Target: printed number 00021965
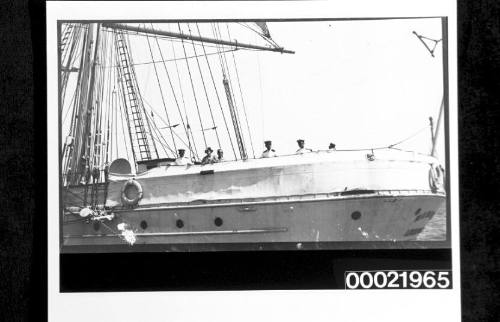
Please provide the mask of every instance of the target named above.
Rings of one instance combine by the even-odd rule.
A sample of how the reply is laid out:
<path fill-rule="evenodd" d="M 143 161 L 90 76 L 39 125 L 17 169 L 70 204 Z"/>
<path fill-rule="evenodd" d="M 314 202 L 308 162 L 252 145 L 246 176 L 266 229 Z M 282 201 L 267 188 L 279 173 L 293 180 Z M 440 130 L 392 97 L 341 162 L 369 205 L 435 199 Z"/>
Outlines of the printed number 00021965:
<path fill-rule="evenodd" d="M 345 288 L 348 289 L 448 289 L 452 288 L 452 284 L 451 271 L 447 270 L 382 270 L 378 271 L 345 271 Z"/>

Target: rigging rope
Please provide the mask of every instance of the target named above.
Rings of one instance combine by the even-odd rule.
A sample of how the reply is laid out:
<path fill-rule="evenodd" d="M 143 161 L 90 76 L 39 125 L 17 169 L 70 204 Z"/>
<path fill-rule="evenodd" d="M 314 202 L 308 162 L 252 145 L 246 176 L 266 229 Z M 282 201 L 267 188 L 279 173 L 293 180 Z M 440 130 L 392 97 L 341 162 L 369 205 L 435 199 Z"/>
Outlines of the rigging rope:
<path fill-rule="evenodd" d="M 85 202 L 85 199 L 75 193 L 69 189 L 69 185 L 66 187 L 68 188 L 63 191 L 68 192 L 71 194 L 75 197 L 79 199 L 84 202 Z"/>
<path fill-rule="evenodd" d="M 134 63 L 133 66 L 141 66 L 155 64 L 156 64 L 179 61 L 179 60 L 183 60 L 186 58 L 174 58 L 172 59 L 165 59 L 159 60 Z M 187 59 L 194 59 L 198 57 L 209 56 L 218 55 L 218 53 L 216 52 L 211 52 L 213 53 L 209 53 L 201 55 L 191 55 L 187 57 Z M 225 53 L 233 52 L 241 50 L 241 48 L 236 48 L 232 49 L 224 50 Z M 156 35 L 154 37 L 158 39 L 162 39 Z M 114 66 L 108 66 L 108 68 L 112 67 L 116 67 Z M 201 45 L 195 44 L 196 46 L 200 46 Z M 256 50 L 251 50 L 254 51 L 258 51 Z"/>
<path fill-rule="evenodd" d="M 82 37 L 81 36 L 82 33 L 80 29 L 76 29 L 75 29 L 72 35 L 70 40 L 71 44 L 71 47 L 68 52 L 69 58 L 68 56 L 67 62 L 63 68 L 64 70 L 62 73 L 60 88 L 61 92 L 60 91 L 61 97 L 61 106 L 64 106 L 64 100 L 65 100 L 67 84 L 72 70 L 72 66 L 78 58 L 78 54 L 77 56 L 74 55 L 75 51 L 79 46 L 80 41 Z M 64 64 L 65 59 L 61 58 L 60 62 L 62 67 Z"/>
<path fill-rule="evenodd" d="M 76 98 L 76 94 L 77 92 L 76 90 L 73 94 L 71 99 L 66 110 L 65 114 L 63 118 L 62 124 L 65 124 L 70 111 L 72 111 L 72 118 L 70 119 L 73 119 L 74 115 L 73 113 L 74 111 L 75 110 L 70 107 L 73 105 Z M 64 109 L 64 103 L 63 98 L 62 96 L 65 94 L 62 94 L 61 97 L 61 105 L 63 106 L 63 111 Z"/>
<path fill-rule="evenodd" d="M 179 43 L 179 44 L 186 40 L 182 39 L 179 39 L 174 36 L 167 36 L 159 34 L 158 37 L 160 40 L 164 40 L 168 41 L 172 43 Z M 142 32 L 127 30 L 122 29 L 121 32 L 124 34 L 135 36 L 143 36 L 148 33 Z M 109 32 L 111 33 L 118 29 L 108 27 L 104 27 L 102 32 Z M 240 47 L 236 50 L 245 50 L 252 51 L 259 50 L 261 49 L 248 48 L 244 47 Z M 205 46 L 209 48 L 216 48 L 217 44 L 212 44 L 205 42 Z M 195 42 L 196 47 L 197 46 L 201 46 L 202 45 Z M 230 47 L 233 45 L 223 45 L 222 46 Z"/>
<path fill-rule="evenodd" d="M 223 78 L 223 82 L 228 80 L 227 79 L 226 74 L 226 69 L 223 63 L 223 59 L 222 54 L 224 53 L 220 48 L 218 44 L 217 46 L 217 50 L 219 58 L 219 61 Z M 231 145 L 235 159 L 236 161 L 237 159 L 236 150 L 233 144 L 231 137 L 231 133 L 230 133 L 228 125 L 223 112 L 222 112 L 224 117 L 226 128 L 228 132 L 228 135 L 230 139 Z M 222 39 L 222 37 L 220 37 L 220 32 L 218 35 L 217 30 L 215 23 L 211 25 L 214 38 L 218 39 Z M 236 133 L 235 134 L 236 140 L 238 140 Z M 222 110 L 222 104 L 221 106 L 221 112 Z M 228 108 L 231 109 L 231 107 Z M 215 87 L 215 82 L 214 85 Z M 228 104 L 229 106 L 229 101 Z M 239 147 L 239 142 L 238 145 Z"/>
<path fill-rule="evenodd" d="M 177 77 L 183 106 L 186 120 L 186 127 L 187 129 L 186 134 L 188 139 L 190 152 L 193 152 L 193 148 L 191 145 L 191 140 L 189 136 L 191 133 L 192 142 L 193 140 L 194 151 L 195 151 L 194 155 L 196 159 L 200 160 L 194 139 L 194 137 L 191 129 L 189 120 L 186 107 L 183 91 L 183 89 L 180 77 L 179 69 L 175 52 L 175 48 L 173 42 L 171 42 L 172 51 L 173 53 L 174 61 L 176 68 Z M 181 117 L 182 119 L 182 115 L 181 113 Z"/>
<path fill-rule="evenodd" d="M 356 151 L 364 151 L 375 150 L 394 149 L 403 151 L 405 150 L 398 149 L 394 147 L 398 145 L 399 145 L 411 139 L 419 134 L 423 131 L 428 129 L 428 126 L 425 126 L 412 134 L 409 136 L 395 143 L 385 146 L 374 147 L 368 148 L 348 149 L 340 149 L 335 151 L 351 151 L 349 152 Z"/>
<path fill-rule="evenodd" d="M 429 128 L 426 126 L 412 134 L 404 139 L 388 146 L 386 147 L 391 148 L 393 148 L 395 146 L 400 145 L 400 144 L 405 142 L 419 134 L 423 131 Z"/>
<path fill-rule="evenodd" d="M 233 88 L 230 70 L 227 61 L 226 53 L 222 53 L 223 61 L 227 71 L 227 76 L 228 84 L 230 89 L 230 93 L 232 97 L 234 107 L 234 111 L 236 115 L 236 120 L 235 118 L 236 125 L 238 129 L 241 129 L 239 113 L 238 108 L 236 103 L 237 103 Z M 244 146 L 245 146 L 244 137 L 242 132 L 240 136 L 241 142 L 241 147 L 242 151 L 239 152 L 247 154 L 246 153 Z M 217 28 L 219 35 L 219 36 L 222 40 L 222 35 L 219 27 L 217 24 Z M 237 131 L 236 129 L 235 127 L 235 131 Z"/>
<path fill-rule="evenodd" d="M 155 134 L 158 141 L 162 146 L 164 149 L 164 150 L 168 158 L 168 154 L 166 150 L 167 149 L 174 154 L 174 157 L 177 153 L 177 151 L 172 149 L 168 144 L 167 142 L 161 133 L 159 129 L 156 125 L 153 128 L 152 134 Z M 150 118 L 149 114 L 146 113 L 146 117 L 149 118 Z M 163 141 L 163 142 L 161 141 L 162 139 Z"/>
<path fill-rule="evenodd" d="M 119 155 L 118 152 L 118 106 L 117 91 L 115 86 L 114 86 L 112 100 L 113 104 L 114 124 L 114 130 L 113 132 L 115 136 L 114 143 L 115 141 L 115 156 L 117 159 Z M 117 73 L 115 71 L 115 77 L 119 77 L 118 76 Z M 118 92 L 120 87 L 118 85 Z M 115 84 L 116 86 L 116 78 L 115 79 Z"/>
<path fill-rule="evenodd" d="M 202 46 L 205 56 L 207 64 L 210 74 L 212 82 L 216 95 L 221 112 L 225 125 L 233 152 L 235 159 L 237 158 L 236 153 L 230 133 L 229 128 L 224 111 L 222 107 L 221 101 L 219 95 L 211 67 L 209 63 L 205 48 L 205 47 L 206 46 Z M 200 29 L 199 28 L 198 23 L 196 23 L 198 34 L 201 37 Z M 219 48 L 217 45 L 217 54 L 220 55 Z M 203 41 L 202 44 L 203 45 Z"/>
<path fill-rule="evenodd" d="M 203 76 L 203 75 L 197 54 L 195 45 L 193 40 L 191 40 L 191 41 L 193 48 L 194 53 L 199 71 L 204 91 L 208 106 L 216 136 L 219 148 L 221 148 L 220 140 L 214 118 L 208 94 Z M 191 28 L 190 27 L 189 22 L 187 25 L 190 36 L 192 36 Z M 203 47 L 203 43 L 202 41 L 202 45 Z"/>
<path fill-rule="evenodd" d="M 99 34 L 99 26 L 97 26 L 96 32 L 95 41 L 91 41 L 90 45 L 93 45 L 92 52 L 92 58 L 89 58 L 90 68 L 90 76 L 88 79 L 87 92 L 85 96 L 85 103 L 86 111 L 84 119 L 84 133 L 83 137 L 87 142 L 87 144 L 82 145 L 82 152 L 85 158 L 86 166 L 90 167 L 91 156 L 92 150 L 91 151 L 92 133 L 92 114 L 94 113 L 93 104 L 93 99 L 96 94 L 94 85 L 96 81 L 96 67 L 98 54 Z M 92 35 L 94 29 L 92 25 L 92 28 L 89 28 L 89 31 Z M 85 179 L 88 181 L 88 178 Z"/>
<path fill-rule="evenodd" d="M 124 141 L 124 143 L 126 151 L 127 159 L 130 160 L 129 154 L 127 146 L 127 142 L 124 127 L 124 122 L 128 122 L 127 121 L 123 119 L 125 118 L 123 109 L 122 104 L 117 103 L 120 109 L 120 112 L 121 116 L 122 116 L 120 121 L 122 126 L 122 133 Z M 136 162 L 135 157 L 135 155 L 133 153 L 134 163 Z M 119 92 L 121 89 L 121 87 L 119 87 Z M 122 93 L 123 95 L 123 91 L 121 91 Z M 131 142 L 130 142 L 131 144 L 133 143 Z M 125 101 L 125 96 L 124 99 Z"/>
<path fill-rule="evenodd" d="M 106 102 L 107 107 L 106 112 L 106 137 L 105 141 L 106 145 L 105 158 L 105 166 L 109 163 L 110 158 L 109 154 L 111 149 L 110 132 L 111 120 L 111 116 L 110 114 L 112 110 L 111 102 L 112 96 L 112 72 L 114 69 L 108 67 L 107 79 Z M 108 50 L 108 56 L 107 61 L 109 60 L 110 64 L 112 64 L 112 56 L 113 58 L 111 47 L 112 47 L 112 43 Z M 110 37 L 108 33 L 108 42 Z"/>
<path fill-rule="evenodd" d="M 160 94 L 163 105 L 168 123 L 169 128 L 170 127 L 170 131 L 175 151 L 173 156 L 177 156 L 177 149 L 172 129 L 170 126 L 171 125 L 170 120 L 170 119 L 166 105 L 161 84 L 156 66 L 156 64 L 153 64 L 154 68 L 155 74 L 160 92 Z M 152 60 L 154 60 L 154 58 L 149 38 L 148 34 L 146 37 L 148 45 L 149 51 L 151 55 Z"/>
<path fill-rule="evenodd" d="M 85 86 L 87 85 L 82 83 L 86 76 L 88 71 L 86 61 L 88 50 L 88 38 L 89 28 L 86 28 L 84 34 L 81 46 L 81 50 L 82 54 L 79 56 L 80 61 L 75 93 L 75 98 L 73 102 L 73 108 L 70 126 L 70 136 L 74 137 L 73 149 L 70 149 L 65 168 L 67 172 L 70 167 L 74 175 L 70 178 L 71 182 L 76 181 L 80 165 L 80 160 L 81 152 L 80 148 L 83 137 L 81 135 L 81 129 L 83 122 L 82 112 L 85 105 L 83 98 L 85 95 Z"/>
<path fill-rule="evenodd" d="M 69 24 L 62 24 L 66 27 L 61 31 L 61 36 L 62 38 L 59 45 L 61 63 L 65 61 L 68 56 L 70 52 L 70 50 L 68 50 L 68 43 L 72 43 L 72 39 L 74 36 L 76 29 L 74 29 L 71 23 L 67 23 Z"/>
<path fill-rule="evenodd" d="M 142 102 L 142 97 L 139 85 L 137 81 L 136 76 L 133 59 L 132 53 L 129 53 L 128 57 L 129 59 L 128 63 L 131 71 L 132 81 L 136 89 L 135 98 L 137 98 L 138 104 L 139 109 L 145 114 L 146 113 Z M 147 131 L 143 133 L 143 139 L 148 139 L 148 133 L 151 137 L 151 127 L 148 118 L 146 118 Z M 153 146 L 157 159 L 159 158 L 157 149 L 156 144 L 154 140 L 152 140 Z M 128 33 L 126 39 L 127 45 L 127 49 L 131 48 Z M 146 146 L 148 151 L 150 150 L 150 143 L 148 142 Z M 141 160 L 142 158 L 142 151 L 141 153 Z M 142 120 L 142 113 L 141 116 L 141 122 Z M 151 151 L 149 156 L 151 157 Z M 174 144 L 175 146 L 175 141 Z"/>
<path fill-rule="evenodd" d="M 155 38 L 158 50 L 160 54 L 161 60 L 162 61 L 169 83 L 174 99 L 181 121 L 185 131 L 186 131 L 187 134 L 187 129 L 180 107 L 177 97 L 175 93 L 174 87 L 169 73 L 167 67 L 165 63 L 164 57 L 158 40 L 158 38 L 155 34 Z M 188 143 L 189 141 L 189 146 L 188 146 L 191 153 L 193 152 L 191 146 L 189 135 L 187 135 Z M 150 28 L 154 29 L 152 23 Z M 171 131 L 173 131 L 173 128 L 171 128 Z"/>
<path fill-rule="evenodd" d="M 238 22 L 238 24 L 243 26 L 259 35 L 259 36 L 271 45 L 276 48 L 279 48 L 279 45 L 271 38 L 266 37 L 263 33 L 256 30 L 251 27 L 246 23 Z"/>
<path fill-rule="evenodd" d="M 111 143 L 110 145 L 111 155 L 110 159 L 113 160 L 113 146 L 115 149 L 115 158 L 118 158 L 118 120 L 117 116 L 118 112 L 118 109 L 116 105 L 116 98 L 117 92 L 116 90 L 118 77 L 118 65 L 117 68 L 113 68 L 110 77 L 110 83 L 111 85 L 111 80 L 113 86 L 110 85 L 110 88 L 112 87 L 111 96 L 110 101 L 111 99 Z M 115 64 L 115 58 L 117 58 L 114 53 L 111 47 L 110 49 L 111 65 Z M 110 37 L 111 38 L 115 36 L 112 33 Z M 114 139 L 112 138 L 114 134 Z"/>
<path fill-rule="evenodd" d="M 130 128 L 129 117 L 128 113 L 126 109 L 127 99 L 125 92 L 126 85 L 122 79 L 121 69 L 119 66 L 117 69 L 117 77 L 119 85 L 119 91 L 121 95 L 123 105 L 118 103 L 120 110 L 122 130 L 123 137 L 125 145 L 127 155 L 127 159 L 130 160 L 128 151 L 127 146 L 127 142 L 124 129 L 124 123 L 126 123 L 128 131 L 130 143 L 131 153 L 133 157 L 134 165 L 137 161 L 133 143 L 132 132 Z M 117 59 L 120 55 L 118 43 L 119 43 L 119 35 L 124 36 L 118 31 L 115 35 L 115 51 Z M 124 37 L 120 38 L 124 41 Z"/>
<path fill-rule="evenodd" d="M 193 93 L 194 98 L 197 111 L 200 123 L 202 129 L 204 128 L 201 116 L 199 109 L 198 103 L 195 91 L 192 77 L 191 72 L 189 65 L 189 63 L 186 57 L 187 57 L 184 41 L 182 39 L 182 45 L 187 68 Z M 205 148 L 208 147 L 204 131 L 202 132 L 204 143 Z M 179 32 L 182 32 L 181 29 L 179 22 L 178 24 Z"/>
<path fill-rule="evenodd" d="M 443 39 L 440 39 L 438 40 L 423 36 L 424 35 L 420 35 L 414 31 L 412 33 L 418 38 L 428 51 L 431 55 L 433 58 L 434 56 L 434 52 L 437 46 L 442 40 Z M 425 39 L 433 42 L 434 44 L 433 48 L 430 48 L 427 44 L 423 39 Z"/>
<path fill-rule="evenodd" d="M 172 151 L 172 150 L 161 133 L 158 134 L 156 131 L 158 131 L 158 129 L 155 125 L 151 133 L 151 136 L 153 140 L 157 140 L 160 145 L 167 156 L 168 158 L 168 153 L 167 149 L 175 155 L 175 151 Z M 149 118 L 149 116 L 148 114 L 144 114 L 147 115 L 145 116 Z M 164 142 L 160 141 L 163 140 Z"/>
<path fill-rule="evenodd" d="M 237 75 L 237 81 L 240 93 L 240 96 L 243 108 L 245 120 L 247 127 L 247 129 L 251 146 L 252 152 L 253 157 L 255 158 L 255 152 L 254 150 L 252 137 L 251 133 L 247 116 L 246 107 L 244 101 L 241 85 L 235 57 L 234 52 L 232 52 L 232 56 L 235 69 L 236 77 Z M 230 28 L 226 25 L 229 38 L 230 38 L 229 29 Z"/>
<path fill-rule="evenodd" d="M 221 51 L 220 47 L 222 47 L 218 44 L 216 44 L 217 48 L 217 52 L 219 57 L 219 62 L 221 67 L 222 75 L 223 73 L 223 78 L 226 79 L 226 72 L 225 68 L 223 64 L 223 60 Z M 213 24 L 212 25 L 212 31 L 215 39 L 220 39 L 222 38 L 218 35 L 217 30 L 215 23 Z"/>
<path fill-rule="evenodd" d="M 103 67 L 104 56 L 107 46 L 105 37 L 101 37 L 101 41 L 100 52 L 98 58 L 98 65 L 99 69 L 98 78 L 98 83 L 97 85 L 99 90 L 96 94 L 95 102 L 97 111 L 96 110 L 96 114 L 98 118 L 96 122 L 96 132 L 94 133 L 96 145 L 95 143 L 94 147 L 94 157 L 96 160 L 93 165 L 93 167 L 102 168 L 103 138 L 103 122 L 104 118 L 103 101 L 105 85 L 105 75 L 106 71 Z"/>
<path fill-rule="evenodd" d="M 187 143 L 173 130 L 174 135 L 179 138 L 179 139 L 183 145 L 189 148 L 189 143 Z M 165 127 L 168 127 L 167 123 L 160 115 L 156 115 L 160 120 L 161 121 L 164 123 Z M 150 109 L 151 113 L 153 113 L 153 110 L 151 104 L 149 103 L 144 99 L 143 99 L 146 104 Z M 156 122 L 155 125 L 155 126 L 158 131 L 161 129 L 156 126 Z M 175 126 L 175 125 L 171 127 L 174 128 Z"/>
<path fill-rule="evenodd" d="M 97 80 L 97 86 L 98 90 L 93 92 L 96 94 L 93 100 L 96 104 L 95 109 L 96 120 L 95 121 L 95 130 L 93 134 L 94 138 L 94 152 L 92 168 L 95 167 L 103 167 L 102 160 L 103 160 L 102 155 L 103 133 L 102 129 L 103 115 L 102 105 L 104 94 L 105 82 L 104 84 L 106 71 L 103 67 L 103 62 L 105 57 L 105 53 L 107 49 L 107 37 L 99 37 L 100 43 L 96 43 L 99 49 L 99 53 L 96 59 L 97 59 L 96 63 L 98 67 Z"/>
<path fill-rule="evenodd" d="M 366 151 L 371 151 L 380 150 L 393 149 L 408 152 L 415 152 L 413 151 L 409 151 L 400 149 L 395 147 L 396 146 L 401 144 L 411 139 L 419 134 L 423 131 L 428 129 L 428 126 L 425 126 L 412 134 L 409 136 L 395 143 L 386 146 L 372 147 L 368 148 L 348 149 L 341 149 L 335 150 L 339 152 L 343 151 L 347 152 Z"/>

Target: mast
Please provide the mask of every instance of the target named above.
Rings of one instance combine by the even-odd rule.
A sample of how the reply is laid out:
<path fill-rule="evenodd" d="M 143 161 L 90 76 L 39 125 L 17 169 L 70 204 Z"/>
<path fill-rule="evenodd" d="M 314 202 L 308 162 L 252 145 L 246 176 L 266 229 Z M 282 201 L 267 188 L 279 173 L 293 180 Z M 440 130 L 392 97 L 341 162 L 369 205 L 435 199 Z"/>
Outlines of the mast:
<path fill-rule="evenodd" d="M 429 38 L 419 34 L 415 31 L 412 32 L 419 40 L 425 47 L 432 57 L 435 57 L 434 52 L 439 42 L 443 43 L 443 55 L 442 59 L 443 67 L 443 96 L 437 121 L 435 128 L 434 126 L 433 120 L 430 116 L 431 141 L 432 145 L 430 155 L 434 157 L 437 138 L 445 104 L 447 109 L 448 103 L 448 88 L 447 90 L 448 82 L 447 75 L 448 71 L 447 52 L 448 52 L 447 45 L 447 20 L 444 16 L 442 19 L 441 17 L 442 31 L 442 39 L 437 40 Z M 432 48 L 428 45 L 425 40 L 433 42 Z"/>
<path fill-rule="evenodd" d="M 90 25 L 86 25 L 83 34 L 83 38 L 78 73 L 77 83 L 75 91 L 75 99 L 73 102 L 73 109 L 69 135 L 66 140 L 70 139 L 69 149 L 67 155 L 63 155 L 66 161 L 64 166 L 67 176 L 67 183 L 70 184 L 78 182 L 80 169 L 80 157 L 82 141 L 81 132 L 82 134 L 83 118 L 85 106 L 84 100 L 87 84 L 86 80 L 88 76 L 88 66 L 90 59 L 91 38 L 89 30 L 91 29 Z M 61 105 L 63 100 L 60 96 Z M 59 92 L 62 96 L 62 91 Z"/>
<path fill-rule="evenodd" d="M 433 137 L 431 156 L 435 155 L 436 142 L 439 132 L 440 125 L 442 117 L 449 109 L 449 91 L 448 87 L 449 83 L 448 76 L 448 32 L 447 25 L 448 21 L 447 17 L 441 17 L 442 33 L 442 43 L 443 49 L 442 53 L 443 75 L 443 97 L 438 118 L 436 125 L 435 131 Z M 445 131 L 447 127 L 447 121 L 445 125 Z M 450 160 L 446 160 L 446 164 L 450 164 L 447 162 Z M 447 119 L 445 115 L 445 120 Z"/>
<path fill-rule="evenodd" d="M 97 24 L 96 29 L 96 35 L 94 47 L 94 51 L 92 61 L 90 78 L 89 85 L 89 90 L 87 94 L 87 114 L 85 135 L 84 137 L 88 140 L 86 145 L 84 147 L 85 150 L 84 155 L 86 159 L 90 158 L 91 154 L 91 148 L 92 136 L 91 132 L 92 116 L 94 105 L 94 98 L 95 82 L 95 78 L 97 62 L 99 45 L 100 31 L 100 24 Z"/>
<path fill-rule="evenodd" d="M 244 145 L 241 129 L 232 98 L 232 96 L 228 80 L 224 76 L 223 83 L 224 87 L 227 98 L 229 109 L 235 132 L 237 142 L 240 154 L 241 159 L 247 159 L 247 154 L 246 149 Z"/>
<path fill-rule="evenodd" d="M 435 152 L 436 143 L 439 132 L 439 129 L 441 121 L 444 108 L 444 96 L 441 104 L 439 113 L 436 125 L 435 130 L 432 130 L 431 136 L 432 140 L 432 145 L 431 156 L 434 156 Z"/>
<path fill-rule="evenodd" d="M 99 25 L 97 25 L 96 37 L 93 39 L 93 29 L 91 24 L 87 31 L 87 43 L 85 44 L 82 52 L 85 57 L 81 62 L 85 65 L 79 68 L 84 70 L 85 75 L 81 75 L 83 81 L 79 84 L 80 90 L 78 109 L 78 113 L 74 116 L 77 120 L 75 137 L 78 140 L 75 145 L 75 149 L 77 152 L 73 157 L 73 164 L 76 166 L 72 169 L 76 174 L 73 180 L 76 184 L 84 174 L 84 172 L 90 152 L 91 135 L 90 131 L 92 118 L 94 83 L 96 60 L 98 51 L 99 33 Z M 93 53 L 89 52 L 93 48 Z"/>
<path fill-rule="evenodd" d="M 240 43 L 236 41 L 228 41 L 220 39 L 216 39 L 205 37 L 185 34 L 181 32 L 177 33 L 168 31 L 156 30 L 150 28 L 130 26 L 122 24 L 110 23 L 103 23 L 102 26 L 107 28 L 119 30 L 132 31 L 139 33 L 151 34 L 175 38 L 184 39 L 193 41 L 216 44 L 220 45 L 233 46 L 237 48 L 244 48 L 261 50 L 284 53 L 293 54 L 296 52 L 289 50 L 287 50 L 281 47 L 269 47 L 254 45 L 252 44 Z"/>
<path fill-rule="evenodd" d="M 443 70 L 443 102 L 440 113 L 444 113 L 444 127 L 445 133 L 449 133 L 449 122 L 447 114 L 449 110 L 449 90 L 448 67 L 448 17 L 441 17 L 442 34 L 443 48 L 442 56 Z M 446 240 L 451 242 L 451 228 L 450 211 L 447 211 L 446 228 Z M 449 191 L 450 187 L 450 170 L 448 166 L 445 174 L 445 180 L 444 184 L 447 191 Z M 450 154 L 445 152 L 445 164 L 450 164 Z M 449 209 L 451 208 L 450 198 L 446 198 L 446 208 Z M 445 145 L 449 147 L 449 137 L 445 135 Z M 436 128 L 435 138 L 438 133 Z"/>

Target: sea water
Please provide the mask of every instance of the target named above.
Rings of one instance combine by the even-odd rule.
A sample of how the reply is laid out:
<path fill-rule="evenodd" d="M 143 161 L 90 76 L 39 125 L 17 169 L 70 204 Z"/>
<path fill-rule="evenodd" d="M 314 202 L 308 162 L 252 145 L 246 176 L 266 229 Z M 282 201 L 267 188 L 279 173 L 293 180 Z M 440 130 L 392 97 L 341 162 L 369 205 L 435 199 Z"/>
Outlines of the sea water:
<path fill-rule="evenodd" d="M 438 211 L 436 215 L 429 221 L 423 231 L 418 235 L 417 240 L 425 241 L 440 240 L 446 240 L 446 211 Z"/>

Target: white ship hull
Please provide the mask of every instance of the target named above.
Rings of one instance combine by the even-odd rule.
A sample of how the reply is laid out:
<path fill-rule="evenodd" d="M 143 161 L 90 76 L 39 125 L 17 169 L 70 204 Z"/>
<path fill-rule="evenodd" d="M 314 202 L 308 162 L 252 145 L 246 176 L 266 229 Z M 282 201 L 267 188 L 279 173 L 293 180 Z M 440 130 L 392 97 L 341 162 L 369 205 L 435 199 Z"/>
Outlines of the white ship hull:
<path fill-rule="evenodd" d="M 445 211 L 446 195 L 442 189 L 435 189 L 430 182 L 429 171 L 436 159 L 401 152 L 381 153 L 371 162 L 364 153 L 328 153 L 324 152 L 307 155 L 245 161 L 205 166 L 161 167 L 134 177 L 143 189 L 143 195 L 138 204 L 132 207 L 122 206 L 121 191 L 128 178 L 113 176 L 109 184 L 105 202 L 113 219 L 98 220 L 81 219 L 78 214 L 65 212 L 63 227 L 63 248 L 82 247 L 92 248 L 96 251 L 122 246 L 124 251 L 151 247 L 159 250 L 196 249 L 225 249 L 228 244 L 237 250 L 239 245 L 255 245 L 254 250 L 268 243 L 293 243 L 297 249 L 309 243 L 360 242 L 394 242 L 415 240 L 432 217 Z M 134 246 L 129 246 L 116 226 L 124 222 L 134 233 Z M 70 194 L 63 194 L 67 208 L 77 201 L 72 196 L 83 194 L 82 187 L 75 187 Z"/>

